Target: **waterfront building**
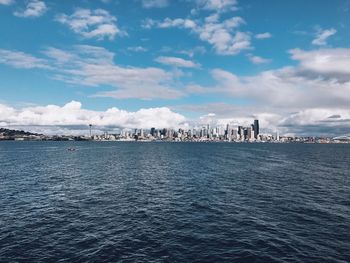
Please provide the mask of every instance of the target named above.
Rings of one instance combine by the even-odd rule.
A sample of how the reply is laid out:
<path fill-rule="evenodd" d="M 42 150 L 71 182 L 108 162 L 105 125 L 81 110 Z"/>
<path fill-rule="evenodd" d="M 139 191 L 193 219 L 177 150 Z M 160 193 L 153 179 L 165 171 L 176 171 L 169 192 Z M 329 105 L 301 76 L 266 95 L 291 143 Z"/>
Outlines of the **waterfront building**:
<path fill-rule="evenodd" d="M 254 128 L 254 138 L 257 139 L 260 131 L 259 130 L 259 120 L 255 119 L 257 120 L 254 120 L 254 126 L 253 124 Z"/>
<path fill-rule="evenodd" d="M 153 126 L 150 131 L 150 133 L 154 138 L 156 135 L 156 130 Z"/>
<path fill-rule="evenodd" d="M 242 140 L 242 137 L 244 140 L 244 130 L 242 126 L 238 126 L 238 139 Z"/>
<path fill-rule="evenodd" d="M 140 129 L 140 137 L 143 138 L 144 137 L 144 133 L 143 129 Z"/>
<path fill-rule="evenodd" d="M 250 130 L 249 139 L 251 141 L 255 141 L 253 140 L 257 138 L 255 138 L 255 133 L 254 126 L 252 123 Z"/>

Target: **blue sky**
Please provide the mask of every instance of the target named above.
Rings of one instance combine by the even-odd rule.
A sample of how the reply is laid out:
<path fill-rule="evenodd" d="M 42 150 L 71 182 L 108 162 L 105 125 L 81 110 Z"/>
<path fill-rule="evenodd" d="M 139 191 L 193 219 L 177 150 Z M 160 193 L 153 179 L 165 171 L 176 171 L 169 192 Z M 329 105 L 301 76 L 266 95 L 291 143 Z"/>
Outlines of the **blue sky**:
<path fill-rule="evenodd" d="M 350 0 L 267 1 L 251 0 L 130 0 L 61 1 L 45 0 L 0 0 L 0 113 L 11 112 L 11 116 L 0 117 L 0 125 L 5 126 L 26 126 L 30 127 L 53 126 L 75 127 L 98 117 L 96 125 L 121 127 L 165 125 L 175 127 L 201 125 L 208 122 L 216 125 L 246 123 L 255 118 L 260 118 L 268 133 L 279 129 L 286 134 L 341 134 L 349 132 L 350 106 L 349 84 L 350 52 Z M 61 119 L 48 114 L 49 105 L 54 105 Z M 110 109 L 119 109 L 107 122 L 107 116 Z M 74 105 L 75 111 L 64 110 L 64 105 Z M 146 112 L 142 120 L 134 121 L 140 112 Z M 128 115 L 122 118 L 120 111 Z"/>

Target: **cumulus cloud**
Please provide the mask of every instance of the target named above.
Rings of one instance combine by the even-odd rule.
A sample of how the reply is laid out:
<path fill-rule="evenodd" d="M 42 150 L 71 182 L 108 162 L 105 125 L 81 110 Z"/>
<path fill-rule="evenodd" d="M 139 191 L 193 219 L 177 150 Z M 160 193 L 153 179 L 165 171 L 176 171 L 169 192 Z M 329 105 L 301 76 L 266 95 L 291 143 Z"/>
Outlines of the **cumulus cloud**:
<path fill-rule="evenodd" d="M 193 61 L 187 60 L 181 58 L 175 57 L 169 57 L 161 56 L 157 58 L 156 57 L 155 61 L 162 64 L 178 67 L 187 68 L 196 68 L 200 67 L 200 64 L 194 63 Z"/>
<path fill-rule="evenodd" d="M 5 5 L 10 5 L 14 3 L 14 0 L 0 0 L 0 4 Z"/>
<path fill-rule="evenodd" d="M 168 0 L 142 0 L 142 6 L 145 8 L 162 8 L 168 6 L 169 2 Z"/>
<path fill-rule="evenodd" d="M 197 89 L 198 92 L 221 92 L 236 98 L 246 99 L 247 101 L 268 109 L 272 111 L 281 111 L 285 110 L 290 111 L 297 111 L 305 108 L 322 106 L 327 107 L 347 107 L 350 100 L 350 83 L 338 83 L 332 80 L 316 79 L 310 79 L 300 75 L 297 69 L 291 68 L 284 68 L 276 70 L 266 71 L 254 76 L 243 77 L 239 77 L 229 72 L 220 69 L 216 69 L 211 72 L 212 76 L 217 82 L 216 86 L 207 88 Z"/>
<path fill-rule="evenodd" d="M 300 65 L 299 70 L 299 74 L 301 74 L 312 79 L 316 78 L 320 78 L 332 80 L 340 82 L 350 82 L 350 49 L 344 48 L 334 48 L 332 49 L 321 49 L 309 51 L 305 51 L 300 49 L 294 49 L 289 51 L 291 55 L 292 59 L 299 61 Z"/>
<path fill-rule="evenodd" d="M 350 135 L 350 129 L 349 131 L 350 121 L 350 111 L 347 109 L 340 109 L 319 108 L 315 109 L 308 109 L 300 111 L 289 116 L 281 120 L 279 124 L 281 128 L 285 130 L 294 134 L 309 135 L 326 135 L 330 136 L 345 135 Z"/>
<path fill-rule="evenodd" d="M 149 29 L 155 26 L 159 28 L 169 28 L 174 27 L 191 29 L 195 28 L 197 26 L 195 22 L 193 20 L 189 19 L 184 19 L 180 18 L 174 19 L 166 18 L 162 21 L 155 20 L 148 18 L 143 21 L 142 27 L 145 28 Z"/>
<path fill-rule="evenodd" d="M 75 33 L 80 35 L 85 38 L 95 38 L 99 40 L 106 38 L 113 40 L 117 36 L 124 36 L 128 34 L 124 31 L 119 29 L 116 23 L 117 18 L 111 15 L 108 11 L 101 9 L 90 10 L 90 9 L 81 9 L 77 9 L 72 15 L 61 14 L 56 17 L 56 21 L 68 26 Z"/>
<path fill-rule="evenodd" d="M 268 32 L 263 33 L 257 34 L 255 36 L 256 39 L 267 39 L 272 37 L 272 34 Z"/>
<path fill-rule="evenodd" d="M 197 28 L 196 30 L 199 35 L 200 39 L 212 44 L 218 54 L 225 55 L 234 55 L 239 53 L 243 50 L 249 49 L 251 48 L 250 43 L 251 38 L 249 34 L 244 32 L 238 31 L 234 32 L 235 29 L 242 24 L 246 22 L 240 17 L 235 17 L 219 22 L 212 20 L 207 20 L 203 27 Z"/>
<path fill-rule="evenodd" d="M 153 108 L 143 109 L 133 112 L 122 110 L 114 107 L 110 108 L 105 111 L 95 111 L 82 108 L 82 103 L 75 101 L 71 101 L 63 106 L 53 105 L 18 108 L 11 107 L 0 103 L 0 125 L 6 127 L 21 126 L 30 129 L 39 126 L 45 127 L 45 130 L 50 133 L 60 130 L 56 127 L 62 127 L 66 133 L 70 130 L 88 130 L 88 125 L 91 124 L 102 129 L 103 127 L 114 128 L 149 128 L 153 127 L 162 128 L 170 128 L 177 127 L 187 120 L 180 114 L 176 113 L 165 107 L 159 108 Z"/>
<path fill-rule="evenodd" d="M 15 16 L 27 18 L 33 18 L 42 16 L 47 10 L 48 9 L 45 3 L 45 2 L 37 0 L 32 0 L 25 6 L 27 7 L 23 10 L 15 11 L 14 14 Z"/>
<path fill-rule="evenodd" d="M 262 106 L 277 109 L 286 109 L 290 111 L 297 111 L 304 108 L 315 107 L 348 107 L 350 100 L 350 80 L 347 76 L 349 75 L 350 49 L 324 49 L 312 51 L 307 51 L 296 49 L 290 51 L 292 58 L 299 61 L 299 65 L 295 67 L 286 67 L 262 72 L 257 75 L 240 77 L 230 72 L 220 69 L 215 69 L 211 71 L 212 78 L 217 81 L 217 85 L 209 87 L 196 86 L 188 87 L 198 93 L 208 93 L 217 92 L 226 93 L 237 98 L 244 98 Z"/>
<path fill-rule="evenodd" d="M 251 49 L 251 37 L 249 33 L 236 30 L 245 23 L 244 19 L 240 17 L 232 17 L 228 19 L 221 19 L 219 14 L 216 13 L 207 17 L 202 21 L 196 21 L 189 19 L 184 19 L 180 18 L 174 19 L 167 18 L 162 21 L 147 19 L 143 21 L 143 28 L 150 28 L 154 27 L 163 28 L 179 28 L 188 29 L 199 37 L 203 41 L 207 42 L 213 46 L 217 54 L 224 55 L 236 55 L 244 50 Z"/>
<path fill-rule="evenodd" d="M 338 31 L 333 28 L 330 29 L 320 30 L 316 33 L 316 37 L 312 42 L 312 44 L 322 46 L 327 44 L 327 39 L 335 34 Z"/>
<path fill-rule="evenodd" d="M 237 0 L 196 0 L 196 1 L 198 8 L 206 10 L 221 12 L 223 12 L 237 10 Z"/>

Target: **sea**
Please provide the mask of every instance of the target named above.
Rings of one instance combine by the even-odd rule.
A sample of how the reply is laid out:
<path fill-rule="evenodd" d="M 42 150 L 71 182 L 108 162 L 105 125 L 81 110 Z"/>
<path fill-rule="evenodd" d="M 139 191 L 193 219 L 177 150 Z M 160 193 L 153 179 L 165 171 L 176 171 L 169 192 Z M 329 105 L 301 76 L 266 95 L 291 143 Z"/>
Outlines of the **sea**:
<path fill-rule="evenodd" d="M 90 142 L 35 142 L 1 141 L 0 146 L 0 262 L 350 262 L 350 144 L 292 144 L 246 143 Z"/>

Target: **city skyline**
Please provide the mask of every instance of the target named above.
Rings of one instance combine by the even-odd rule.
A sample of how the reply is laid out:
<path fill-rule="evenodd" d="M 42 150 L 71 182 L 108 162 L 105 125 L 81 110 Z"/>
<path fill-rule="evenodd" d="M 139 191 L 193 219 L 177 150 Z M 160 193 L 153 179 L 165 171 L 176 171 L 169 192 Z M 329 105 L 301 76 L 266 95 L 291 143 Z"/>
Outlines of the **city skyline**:
<path fill-rule="evenodd" d="M 162 127 L 187 129 L 201 126 L 250 125 L 252 119 L 259 119 L 262 130 L 267 133 L 278 132 L 282 135 L 321 136 L 350 135 L 350 40 L 348 36 L 350 21 L 350 0 L 324 1 L 296 1 L 285 3 L 275 0 L 263 2 L 256 0 L 243 1 L 235 0 L 145 0 L 123 1 L 110 0 L 63 2 L 58 3 L 52 0 L 0 0 L 0 33 L 2 37 L 0 44 L 0 127 L 17 128 L 35 132 L 51 134 L 80 134 L 87 131 L 89 123 L 102 130 Z"/>
<path fill-rule="evenodd" d="M 221 142 L 248 143 L 315 143 L 319 144 L 340 143 L 350 143 L 350 136 L 323 137 L 317 136 L 281 136 L 278 130 L 273 134 L 260 132 L 260 127 L 259 120 L 255 119 L 254 122 L 247 126 L 235 126 L 228 124 L 225 126 L 212 126 L 208 125 L 186 129 L 158 128 L 153 127 L 149 129 L 138 128 L 130 129 L 116 129 L 111 132 L 106 130 L 95 130 L 92 124 L 88 124 L 88 134 L 81 135 L 57 134 L 52 135 L 26 132 L 22 130 L 13 130 L 0 128 L 0 140 L 31 141 L 113 141 L 128 142 L 132 141 L 151 142 Z"/>

